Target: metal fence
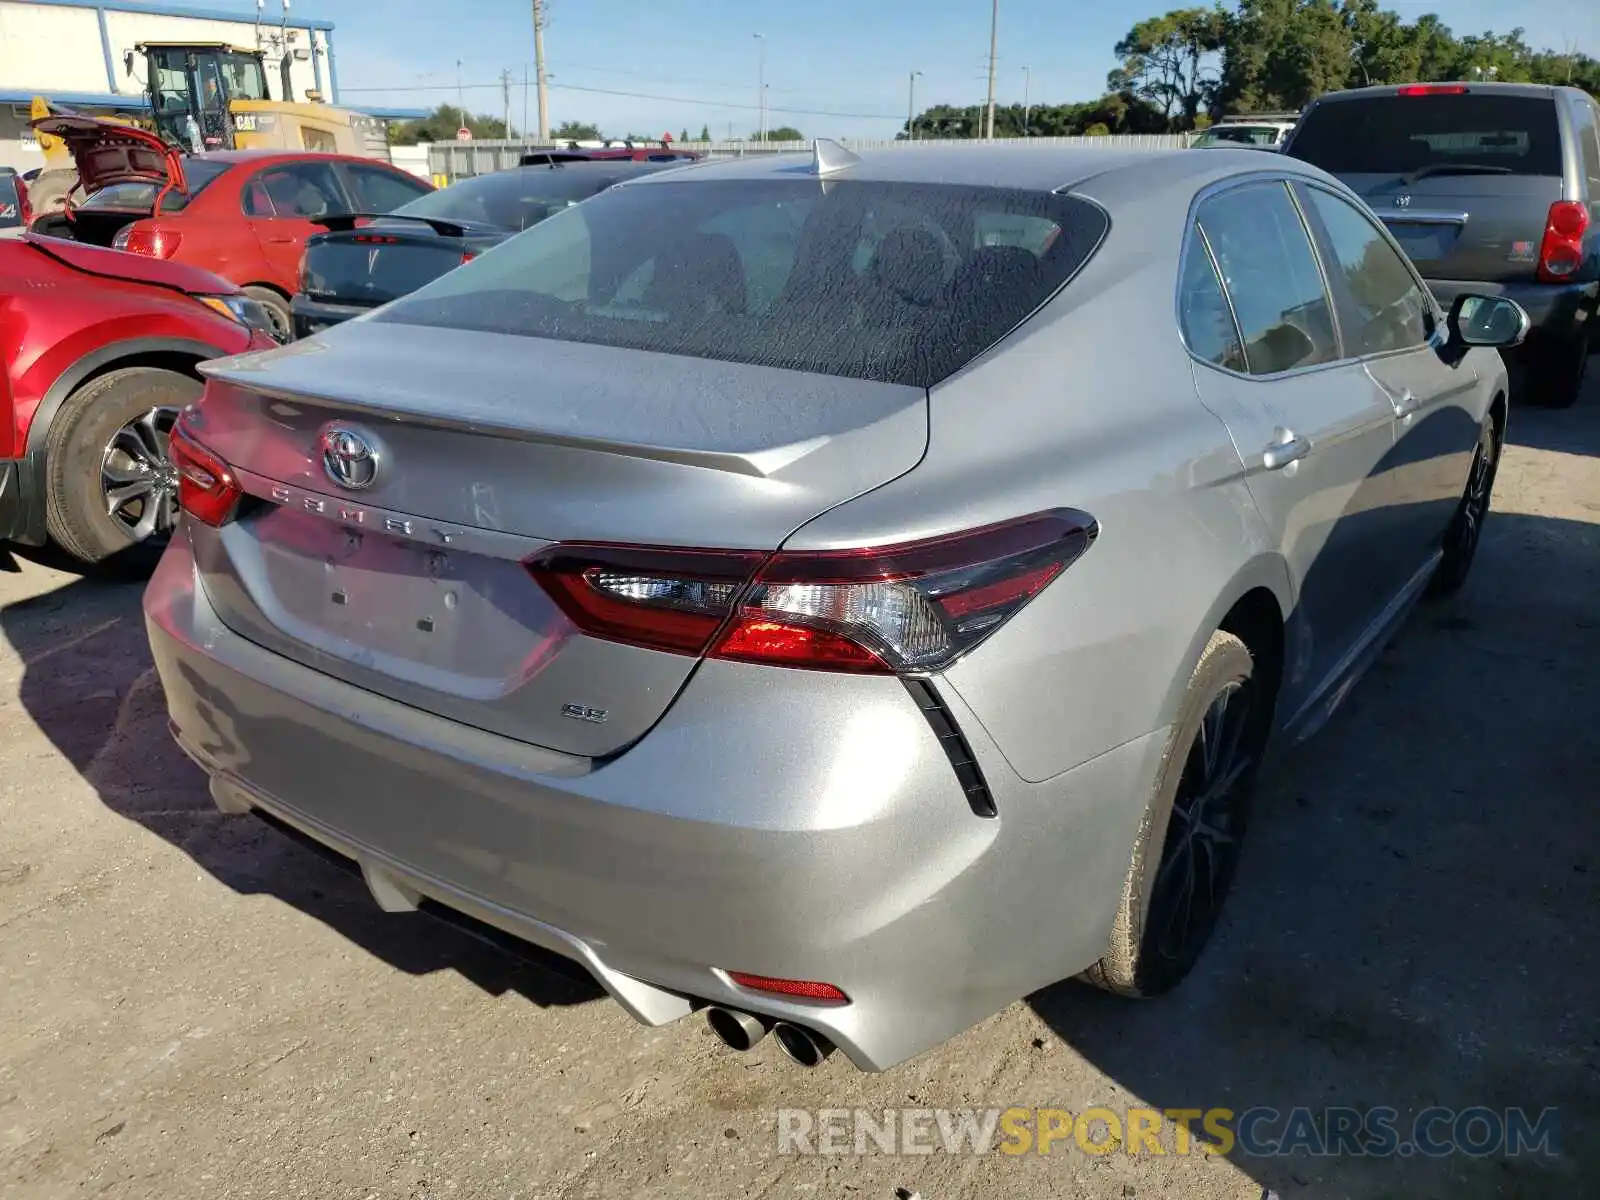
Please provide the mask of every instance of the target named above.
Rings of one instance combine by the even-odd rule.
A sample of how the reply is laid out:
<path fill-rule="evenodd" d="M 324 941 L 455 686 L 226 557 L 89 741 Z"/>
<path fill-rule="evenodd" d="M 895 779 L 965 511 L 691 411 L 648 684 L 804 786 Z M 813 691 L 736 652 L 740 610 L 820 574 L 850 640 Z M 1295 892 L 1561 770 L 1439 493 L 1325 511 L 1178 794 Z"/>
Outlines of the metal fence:
<path fill-rule="evenodd" d="M 890 150 L 914 152 L 923 147 L 985 144 L 1006 147 L 1052 146 L 1102 149 L 1111 148 L 1152 150 L 1185 149 L 1193 134 L 1166 134 L 1162 135 L 1114 135 L 1094 137 L 1051 137 L 994 139 L 991 143 L 972 140 L 921 139 L 917 140 L 837 138 L 840 144 L 851 150 Z M 516 139 L 434 143 L 428 147 L 428 168 L 436 183 L 444 183 L 515 167 L 523 154 L 550 146 L 531 141 Z M 741 140 L 673 143 L 673 149 L 698 151 L 714 158 L 812 150 L 810 141 L 776 142 L 764 143 Z"/>

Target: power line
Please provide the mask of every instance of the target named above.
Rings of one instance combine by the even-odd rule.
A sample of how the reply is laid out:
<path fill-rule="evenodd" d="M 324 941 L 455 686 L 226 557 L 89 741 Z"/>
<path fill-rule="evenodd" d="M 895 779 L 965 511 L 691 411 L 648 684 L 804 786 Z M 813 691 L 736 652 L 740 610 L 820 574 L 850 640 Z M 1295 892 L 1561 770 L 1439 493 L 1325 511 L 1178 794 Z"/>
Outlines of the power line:
<path fill-rule="evenodd" d="M 621 97 L 695 106 L 756 111 L 761 107 L 756 104 L 720 100 L 673 96 L 550 82 L 550 89 Z M 386 87 L 341 87 L 341 93 L 404 93 L 496 89 L 501 87 L 500 82 L 451 85 L 405 85 Z M 786 114 L 854 119 L 898 120 L 898 115 L 879 112 L 848 112 L 769 105 L 766 111 Z"/>

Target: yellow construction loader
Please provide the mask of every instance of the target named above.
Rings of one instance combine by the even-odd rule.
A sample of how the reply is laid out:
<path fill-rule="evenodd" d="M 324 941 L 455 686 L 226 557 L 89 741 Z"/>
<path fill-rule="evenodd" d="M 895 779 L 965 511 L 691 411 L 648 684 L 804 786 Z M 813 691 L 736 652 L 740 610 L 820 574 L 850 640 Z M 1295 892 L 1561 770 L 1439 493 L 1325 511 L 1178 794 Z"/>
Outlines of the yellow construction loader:
<path fill-rule="evenodd" d="M 311 90 L 304 101 L 295 101 L 290 75 L 293 52 L 280 61 L 280 99 L 272 99 L 263 52 L 219 43 L 146 42 L 125 54 L 124 66 L 130 76 L 137 76 L 140 61 L 150 117 L 100 117 L 152 130 L 187 153 L 258 148 L 315 150 L 388 159 L 386 134 L 380 122 L 369 116 L 322 102 L 320 94 Z M 41 134 L 39 140 L 46 164 L 30 186 L 30 204 L 36 216 L 62 209 L 76 182 L 76 169 L 61 139 Z M 31 114 L 34 120 L 52 115 L 51 105 L 42 97 L 34 97 Z"/>

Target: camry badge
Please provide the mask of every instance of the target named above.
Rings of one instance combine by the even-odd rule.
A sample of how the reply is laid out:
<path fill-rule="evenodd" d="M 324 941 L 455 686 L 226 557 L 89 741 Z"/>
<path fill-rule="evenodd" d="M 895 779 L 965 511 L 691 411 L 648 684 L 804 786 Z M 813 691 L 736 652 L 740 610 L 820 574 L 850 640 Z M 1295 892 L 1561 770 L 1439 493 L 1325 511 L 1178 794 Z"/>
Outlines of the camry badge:
<path fill-rule="evenodd" d="M 363 490 L 372 486 L 376 480 L 380 465 L 380 454 L 378 448 L 370 438 L 355 429 L 339 424 L 330 424 L 321 431 L 319 444 L 324 471 L 332 482 L 346 490 Z"/>

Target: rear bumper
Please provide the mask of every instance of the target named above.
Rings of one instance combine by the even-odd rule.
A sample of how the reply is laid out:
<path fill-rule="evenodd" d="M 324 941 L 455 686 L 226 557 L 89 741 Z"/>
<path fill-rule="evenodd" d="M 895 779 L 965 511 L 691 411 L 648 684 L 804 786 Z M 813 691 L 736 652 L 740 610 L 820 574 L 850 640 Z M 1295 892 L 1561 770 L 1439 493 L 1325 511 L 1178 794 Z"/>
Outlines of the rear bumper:
<path fill-rule="evenodd" d="M 1134 740 L 1042 785 L 1023 784 L 951 695 L 1001 816 L 974 816 L 935 737 L 898 680 L 786 672 L 778 688 L 769 669 L 708 662 L 656 728 L 626 753 L 606 762 L 559 755 L 410 709 L 269 653 L 222 627 L 198 583 L 186 536 L 178 534 L 144 598 L 148 630 L 178 742 L 211 775 L 213 796 L 224 810 L 262 809 L 357 862 L 382 906 L 402 910 L 426 897 L 580 962 L 637 1020 L 661 1025 L 706 1000 L 798 1022 L 826 1034 L 860 1067 L 879 1070 L 939 1043 L 1039 987 L 1083 969 L 1102 954 L 1165 731 Z M 827 1008 L 747 992 L 727 979 L 726 969 L 837 984 L 851 1003 Z"/>
<path fill-rule="evenodd" d="M 311 300 L 298 293 L 291 302 L 293 333 L 296 339 L 307 337 L 353 318 L 372 311 L 370 306 L 335 304 Z"/>
<path fill-rule="evenodd" d="M 1568 345 L 1579 338 L 1592 335 L 1600 302 L 1600 282 L 1561 284 L 1503 283 L 1429 279 L 1428 284 L 1446 312 L 1458 296 L 1467 293 L 1491 296 L 1503 296 L 1518 302 L 1530 316 L 1531 330 L 1523 349 L 1525 353 L 1536 353 L 1546 346 L 1555 344 Z M 1593 344 L 1600 345 L 1599 338 Z"/>

